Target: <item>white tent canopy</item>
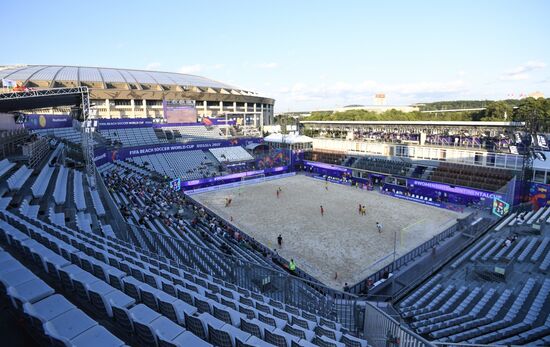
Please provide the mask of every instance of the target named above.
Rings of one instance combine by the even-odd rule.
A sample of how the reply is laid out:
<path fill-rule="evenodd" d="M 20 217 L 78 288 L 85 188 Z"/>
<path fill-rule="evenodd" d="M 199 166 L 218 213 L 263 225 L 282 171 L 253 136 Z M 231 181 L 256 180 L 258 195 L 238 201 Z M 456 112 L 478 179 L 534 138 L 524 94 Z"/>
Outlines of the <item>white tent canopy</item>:
<path fill-rule="evenodd" d="M 285 134 L 271 134 L 264 138 L 264 142 L 280 143 L 289 144 L 310 143 L 314 142 L 312 138 L 304 135 L 289 134 L 283 135 Z"/>

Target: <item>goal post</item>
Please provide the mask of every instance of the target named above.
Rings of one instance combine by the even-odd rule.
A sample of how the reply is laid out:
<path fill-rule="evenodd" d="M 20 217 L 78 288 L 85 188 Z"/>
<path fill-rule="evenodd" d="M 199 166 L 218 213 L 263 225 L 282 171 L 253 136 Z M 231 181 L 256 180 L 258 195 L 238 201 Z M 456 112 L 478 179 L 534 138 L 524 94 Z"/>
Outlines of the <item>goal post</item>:
<path fill-rule="evenodd" d="M 247 181 L 251 181 L 256 180 L 260 182 L 263 182 L 265 179 L 265 174 L 263 173 L 259 173 L 261 174 L 257 174 L 244 176 L 241 178 L 241 182 L 243 183 Z"/>

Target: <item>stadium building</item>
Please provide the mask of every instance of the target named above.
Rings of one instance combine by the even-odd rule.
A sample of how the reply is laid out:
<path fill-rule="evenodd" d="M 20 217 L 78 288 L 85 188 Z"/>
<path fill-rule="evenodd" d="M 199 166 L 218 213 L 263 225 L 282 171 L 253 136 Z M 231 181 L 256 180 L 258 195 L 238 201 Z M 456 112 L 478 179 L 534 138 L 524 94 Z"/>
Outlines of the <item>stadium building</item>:
<path fill-rule="evenodd" d="M 260 96 L 257 92 L 250 91 L 200 76 L 176 73 L 127 69 L 54 65 L 19 65 L 17 66 L 0 66 L 0 78 L 14 82 L 17 86 L 36 89 L 87 86 L 90 90 L 90 97 L 95 115 L 100 118 L 162 118 L 164 113 L 163 101 L 171 102 L 183 100 L 193 100 L 198 117 L 227 117 L 234 120 L 239 124 L 257 126 L 273 124 L 274 99 Z M 54 114 L 64 113 L 68 110 L 52 109 L 34 110 L 39 113 Z"/>

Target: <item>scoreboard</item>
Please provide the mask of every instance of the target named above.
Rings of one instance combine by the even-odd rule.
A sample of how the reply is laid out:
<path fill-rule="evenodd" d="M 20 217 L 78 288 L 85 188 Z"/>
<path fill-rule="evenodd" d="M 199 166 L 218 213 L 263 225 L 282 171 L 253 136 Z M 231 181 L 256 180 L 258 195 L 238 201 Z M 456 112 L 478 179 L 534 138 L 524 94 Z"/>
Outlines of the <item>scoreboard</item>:
<path fill-rule="evenodd" d="M 197 123 L 197 113 L 194 100 L 163 100 L 163 106 L 164 116 L 168 123 Z"/>

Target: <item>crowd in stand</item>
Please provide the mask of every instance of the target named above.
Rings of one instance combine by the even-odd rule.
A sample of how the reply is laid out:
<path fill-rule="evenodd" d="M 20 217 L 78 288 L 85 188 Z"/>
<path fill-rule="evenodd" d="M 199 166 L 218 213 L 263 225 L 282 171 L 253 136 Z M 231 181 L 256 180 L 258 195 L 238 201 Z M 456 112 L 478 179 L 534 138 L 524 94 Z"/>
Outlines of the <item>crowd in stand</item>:
<path fill-rule="evenodd" d="M 503 134 L 498 137 L 491 137 L 482 135 L 458 134 L 453 135 L 437 134 L 427 134 L 424 144 L 466 147 L 479 147 L 491 149 L 507 149 L 512 142 L 508 136 Z M 380 131 L 355 131 L 354 134 L 355 139 L 360 140 L 395 143 L 410 142 L 420 142 L 420 134 L 406 131 L 396 131 L 392 132 Z"/>
<path fill-rule="evenodd" d="M 203 207 L 199 207 L 186 199 L 184 194 L 175 191 L 165 184 L 149 180 L 142 180 L 139 176 L 123 177 L 116 172 L 112 171 L 104 173 L 104 180 L 111 194 L 115 192 L 125 194 L 129 201 L 129 206 L 121 206 L 121 213 L 129 220 L 132 216 L 132 209 L 137 216 L 137 222 L 141 225 L 145 225 L 147 221 L 158 219 L 166 226 L 175 230 L 181 234 L 186 233 L 186 221 L 190 221 L 190 225 L 200 236 L 205 243 L 215 247 L 212 238 L 213 234 L 235 242 L 242 248 L 261 254 L 265 259 L 271 259 L 270 254 L 259 247 L 255 242 L 247 240 L 237 231 L 207 213 Z M 225 242 L 216 247 L 222 252 L 228 255 L 234 255 L 230 246 Z M 143 203 L 138 202 L 137 196 Z M 200 224 L 204 228 L 197 228 Z"/>

